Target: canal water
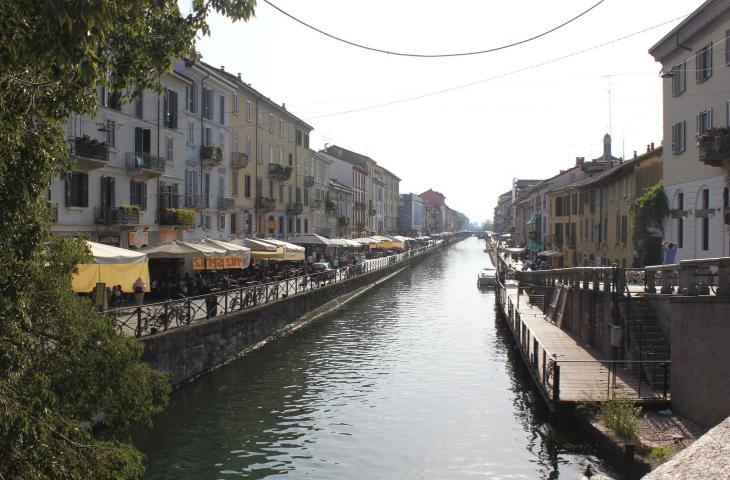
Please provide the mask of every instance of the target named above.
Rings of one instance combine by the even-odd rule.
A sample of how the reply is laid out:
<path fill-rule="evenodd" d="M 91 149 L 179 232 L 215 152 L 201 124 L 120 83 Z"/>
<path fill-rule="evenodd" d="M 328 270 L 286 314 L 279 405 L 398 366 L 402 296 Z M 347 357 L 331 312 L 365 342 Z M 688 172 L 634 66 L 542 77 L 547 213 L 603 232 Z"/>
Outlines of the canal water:
<path fill-rule="evenodd" d="M 485 262 L 484 242 L 471 237 L 425 259 L 341 309 L 288 336 L 270 344 L 175 391 L 168 409 L 156 417 L 153 429 L 135 432 L 133 443 L 147 455 L 146 479 L 258 479 L 286 473 L 291 478 L 346 479 L 577 478 L 589 463 L 594 471 L 610 473 L 591 444 L 575 430 L 549 427 L 546 412 L 528 382 L 509 345 L 508 331 L 496 314 L 494 293 L 476 289 L 477 273 Z"/>

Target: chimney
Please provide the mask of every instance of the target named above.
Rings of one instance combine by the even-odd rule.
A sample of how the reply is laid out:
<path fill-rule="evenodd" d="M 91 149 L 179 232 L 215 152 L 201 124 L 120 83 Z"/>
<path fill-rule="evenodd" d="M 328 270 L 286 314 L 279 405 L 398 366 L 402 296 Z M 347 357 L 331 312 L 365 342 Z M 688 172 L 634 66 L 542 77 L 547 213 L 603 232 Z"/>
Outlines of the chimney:
<path fill-rule="evenodd" d="M 636 149 L 633 153 L 633 158 L 636 159 L 637 157 L 637 153 Z"/>
<path fill-rule="evenodd" d="M 237 73 L 237 76 L 238 80 L 241 80 L 241 73 L 239 73 L 241 72 Z"/>
<path fill-rule="evenodd" d="M 603 143 L 603 160 L 610 160 L 612 155 L 611 154 L 611 137 L 608 133 L 604 136 Z"/>
<path fill-rule="evenodd" d="M 651 142 L 651 150 L 653 151 L 655 149 L 654 142 Z"/>
<path fill-rule="evenodd" d="M 575 167 L 579 167 L 583 166 L 585 161 L 585 157 L 576 157 Z"/>
<path fill-rule="evenodd" d="M 649 144 L 647 144 L 646 149 L 647 153 L 651 151 L 651 148 Z"/>
<path fill-rule="evenodd" d="M 221 71 L 225 71 L 225 67 L 223 64 L 220 68 Z"/>
<path fill-rule="evenodd" d="M 286 110 L 286 104 L 284 103 L 282 103 L 282 109 Z"/>

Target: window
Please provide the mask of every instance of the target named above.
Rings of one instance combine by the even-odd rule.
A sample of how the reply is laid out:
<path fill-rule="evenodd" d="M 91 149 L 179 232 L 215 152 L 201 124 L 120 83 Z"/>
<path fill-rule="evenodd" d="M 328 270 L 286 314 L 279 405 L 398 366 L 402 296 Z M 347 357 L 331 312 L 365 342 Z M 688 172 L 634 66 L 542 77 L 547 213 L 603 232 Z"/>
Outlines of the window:
<path fill-rule="evenodd" d="M 252 103 L 250 100 L 246 100 L 245 104 L 246 112 L 245 111 L 246 116 L 246 120 L 250 122 L 252 121 Z"/>
<path fill-rule="evenodd" d="M 274 152 L 275 148 L 274 145 L 269 144 L 269 164 L 274 163 Z"/>
<path fill-rule="evenodd" d="M 203 199 L 203 208 L 209 208 L 210 188 L 210 173 L 205 173 L 203 177 L 204 182 L 203 185 L 203 193 L 202 191 Z"/>
<path fill-rule="evenodd" d="M 211 216 L 209 215 L 204 215 L 204 224 L 203 228 L 207 230 L 211 229 Z"/>
<path fill-rule="evenodd" d="M 219 99 L 219 123 L 223 125 L 225 125 L 225 100 L 226 100 L 225 96 L 220 96 Z"/>
<path fill-rule="evenodd" d="M 711 77 L 712 73 L 712 54 L 713 44 L 712 43 L 700 49 L 696 56 L 696 79 L 697 83 L 703 82 Z"/>
<path fill-rule="evenodd" d="M 264 124 L 264 113 L 261 111 L 259 111 L 258 114 L 258 126 L 259 128 L 263 128 Z"/>
<path fill-rule="evenodd" d="M 217 178 L 219 178 L 218 193 L 218 197 L 223 199 L 226 195 L 225 194 L 226 189 L 225 186 L 225 176 L 221 175 Z"/>
<path fill-rule="evenodd" d="M 239 133 L 238 129 L 233 129 L 232 132 L 232 151 L 234 152 L 238 152 L 239 150 Z"/>
<path fill-rule="evenodd" d="M 294 140 L 294 126 L 290 124 L 288 126 L 288 140 L 291 144 Z"/>
<path fill-rule="evenodd" d="M 283 139 L 284 135 L 285 124 L 284 120 L 280 118 L 279 121 L 279 137 Z"/>
<path fill-rule="evenodd" d="M 235 197 L 239 196 L 239 175 L 238 173 L 235 169 L 232 173 L 232 180 L 231 184 L 232 186 L 232 190 L 231 194 Z"/>
<path fill-rule="evenodd" d="M 100 90 L 100 102 L 102 106 L 117 110 L 121 110 L 121 93 L 107 90 L 103 85 Z"/>
<path fill-rule="evenodd" d="M 193 113 L 197 113 L 197 105 L 196 96 L 197 90 L 194 82 L 191 84 L 186 86 L 186 100 L 185 107 L 189 112 Z"/>
<path fill-rule="evenodd" d="M 273 180 L 269 180 L 269 198 L 274 198 L 274 189 Z"/>
<path fill-rule="evenodd" d="M 280 184 L 279 189 L 279 197 L 278 197 L 280 202 L 284 202 L 284 184 Z"/>
<path fill-rule="evenodd" d="M 248 135 L 245 140 L 245 152 L 249 160 L 252 156 L 252 138 Z"/>
<path fill-rule="evenodd" d="M 177 92 L 167 89 L 167 90 L 163 98 L 163 106 L 164 116 L 163 123 L 166 128 L 176 129 L 178 124 L 177 118 L 178 110 L 178 99 Z"/>
<path fill-rule="evenodd" d="M 724 222 L 726 225 L 730 225 L 730 190 L 728 187 L 724 187 L 723 192 L 723 214 Z"/>
<path fill-rule="evenodd" d="M 672 154 L 679 154 L 685 151 L 686 147 L 686 121 L 676 122 L 672 127 Z"/>
<path fill-rule="evenodd" d="M 238 103 L 238 94 L 236 93 L 234 93 L 232 97 L 232 101 L 233 105 L 232 106 L 233 112 L 234 114 L 238 114 L 239 110 Z"/>
<path fill-rule="evenodd" d="M 682 249 L 683 245 L 684 231 L 683 218 L 681 215 L 684 208 L 684 194 L 680 192 L 677 195 L 677 209 L 679 210 L 680 214 L 678 218 L 677 229 L 677 247 Z"/>
<path fill-rule="evenodd" d="M 263 180 L 261 177 L 257 177 L 256 182 L 257 180 L 256 188 L 256 192 L 257 196 L 263 196 Z"/>
<path fill-rule="evenodd" d="M 247 174 L 244 178 L 244 193 L 245 197 L 250 198 L 251 196 L 251 176 Z"/>
<path fill-rule="evenodd" d="M 67 207 L 88 207 L 88 174 L 76 172 L 71 172 L 67 177 L 65 183 L 65 198 Z"/>
<path fill-rule="evenodd" d="M 730 65 L 730 30 L 727 30 L 725 36 L 725 63 L 726 65 Z"/>
<path fill-rule="evenodd" d="M 224 214 L 220 214 L 222 215 L 218 215 L 218 229 L 221 230 L 225 230 L 226 219 L 226 215 Z"/>
<path fill-rule="evenodd" d="M 708 109 L 701 112 L 696 116 L 697 120 L 697 135 L 708 132 L 712 129 L 713 123 L 713 113 L 712 109 Z"/>
<path fill-rule="evenodd" d="M 284 163 L 284 147 L 282 146 L 278 146 L 279 152 L 279 163 L 283 165 Z"/>
<path fill-rule="evenodd" d="M 130 180 L 130 205 L 136 205 L 143 211 L 147 209 L 147 187 L 146 182 L 142 182 L 133 180 Z"/>
<path fill-rule="evenodd" d="M 628 217 L 625 215 L 621 217 L 621 242 L 624 246 L 627 245 L 628 231 Z"/>
<path fill-rule="evenodd" d="M 174 139 L 170 137 L 166 137 L 166 144 L 165 159 L 167 163 L 173 163 L 174 161 Z"/>
<path fill-rule="evenodd" d="M 274 132 L 274 115 L 273 113 L 269 113 L 269 133 L 273 134 Z"/>
<path fill-rule="evenodd" d="M 302 233 L 309 233 L 308 223 L 308 219 L 306 218 L 304 218 L 304 232 Z"/>
<path fill-rule="evenodd" d="M 682 64 L 672 67 L 671 71 L 672 75 L 671 79 L 672 83 L 672 95 L 676 97 L 682 94 L 686 89 L 686 63 L 682 63 Z"/>
<path fill-rule="evenodd" d="M 135 93 L 135 116 L 140 119 L 143 119 L 143 115 L 144 111 L 143 106 L 143 89 L 138 89 Z"/>
<path fill-rule="evenodd" d="M 205 88 L 203 88 L 202 103 L 202 116 L 207 119 L 212 120 L 213 116 L 213 90 Z"/>
<path fill-rule="evenodd" d="M 263 162 L 263 142 L 262 140 L 258 140 L 257 145 L 257 162 L 260 164 L 264 163 Z"/>
<path fill-rule="evenodd" d="M 151 153 L 151 129 L 146 129 L 139 127 L 135 127 L 135 134 L 134 141 L 135 153 Z"/>
<path fill-rule="evenodd" d="M 225 134 L 219 131 L 218 144 L 217 146 L 221 148 L 221 150 L 225 150 Z"/>
<path fill-rule="evenodd" d="M 291 153 L 289 153 L 288 158 L 288 164 L 290 167 L 293 166 L 293 154 Z"/>
<path fill-rule="evenodd" d="M 298 130 L 296 130 L 296 144 L 297 146 L 301 146 L 302 144 L 302 131 Z"/>
<path fill-rule="evenodd" d="M 196 145 L 195 144 L 194 137 L 194 133 L 195 127 L 193 122 L 188 122 L 187 144 L 187 145 L 192 146 Z"/>
<path fill-rule="evenodd" d="M 309 148 L 309 135 L 310 134 L 306 133 L 304 135 L 304 146 L 305 148 Z"/>
<path fill-rule="evenodd" d="M 710 193 L 709 189 L 703 189 L 701 192 L 702 197 L 701 198 L 702 209 L 705 210 L 705 214 L 702 218 L 702 250 L 705 251 L 709 250 L 709 216 L 707 212 L 709 208 L 710 202 Z"/>
<path fill-rule="evenodd" d="M 206 146 L 211 146 L 212 144 L 212 129 L 208 127 L 204 127 L 204 132 L 203 145 Z"/>
<path fill-rule="evenodd" d="M 116 148 L 116 125 L 115 120 L 110 119 L 106 119 L 106 141 L 108 148 L 112 149 Z"/>

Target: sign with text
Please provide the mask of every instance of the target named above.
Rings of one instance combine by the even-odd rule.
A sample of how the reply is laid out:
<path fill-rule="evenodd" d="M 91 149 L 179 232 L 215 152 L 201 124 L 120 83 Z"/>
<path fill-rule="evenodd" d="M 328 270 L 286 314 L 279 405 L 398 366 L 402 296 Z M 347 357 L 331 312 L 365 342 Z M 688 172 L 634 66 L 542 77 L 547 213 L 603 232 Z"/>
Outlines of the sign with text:
<path fill-rule="evenodd" d="M 193 257 L 193 270 L 205 270 L 234 269 L 239 269 L 243 268 L 243 256 L 224 256 L 220 257 Z"/>

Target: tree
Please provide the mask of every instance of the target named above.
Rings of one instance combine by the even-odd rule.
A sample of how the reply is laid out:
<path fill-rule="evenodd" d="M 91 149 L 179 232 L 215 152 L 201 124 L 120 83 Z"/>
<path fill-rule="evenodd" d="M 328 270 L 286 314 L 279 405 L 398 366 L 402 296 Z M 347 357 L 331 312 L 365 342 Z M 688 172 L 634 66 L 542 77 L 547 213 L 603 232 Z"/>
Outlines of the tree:
<path fill-rule="evenodd" d="M 248 20 L 252 15 L 256 0 L 194 0 L 190 14 L 181 14 L 175 0 L 0 0 L 0 261 L 0 478 L 93 478 L 97 479 L 138 478 L 143 470 L 142 455 L 130 445 L 127 431 L 137 422 L 148 422 L 166 403 L 170 388 L 165 377 L 139 362 L 142 347 L 138 342 L 116 332 L 111 321 L 71 292 L 70 277 L 75 265 L 84 259 L 83 241 L 51 235 L 48 211 L 44 196 L 54 175 L 64 175 L 69 169 L 68 149 L 62 125 L 71 113 L 94 113 L 96 88 L 101 85 L 126 96 L 140 88 L 159 89 L 159 77 L 170 69 L 171 59 L 193 55 L 195 35 L 208 33 L 207 16 L 214 11 L 235 20 Z M 92 434 L 91 424 L 100 424 L 100 433 Z"/>
<path fill-rule="evenodd" d="M 634 246 L 639 258 L 639 262 L 642 266 L 661 263 L 661 240 L 663 229 L 663 219 L 669 215 L 669 204 L 663 189 L 663 182 L 660 181 L 647 189 L 631 203 L 631 212 L 634 217 Z"/>

